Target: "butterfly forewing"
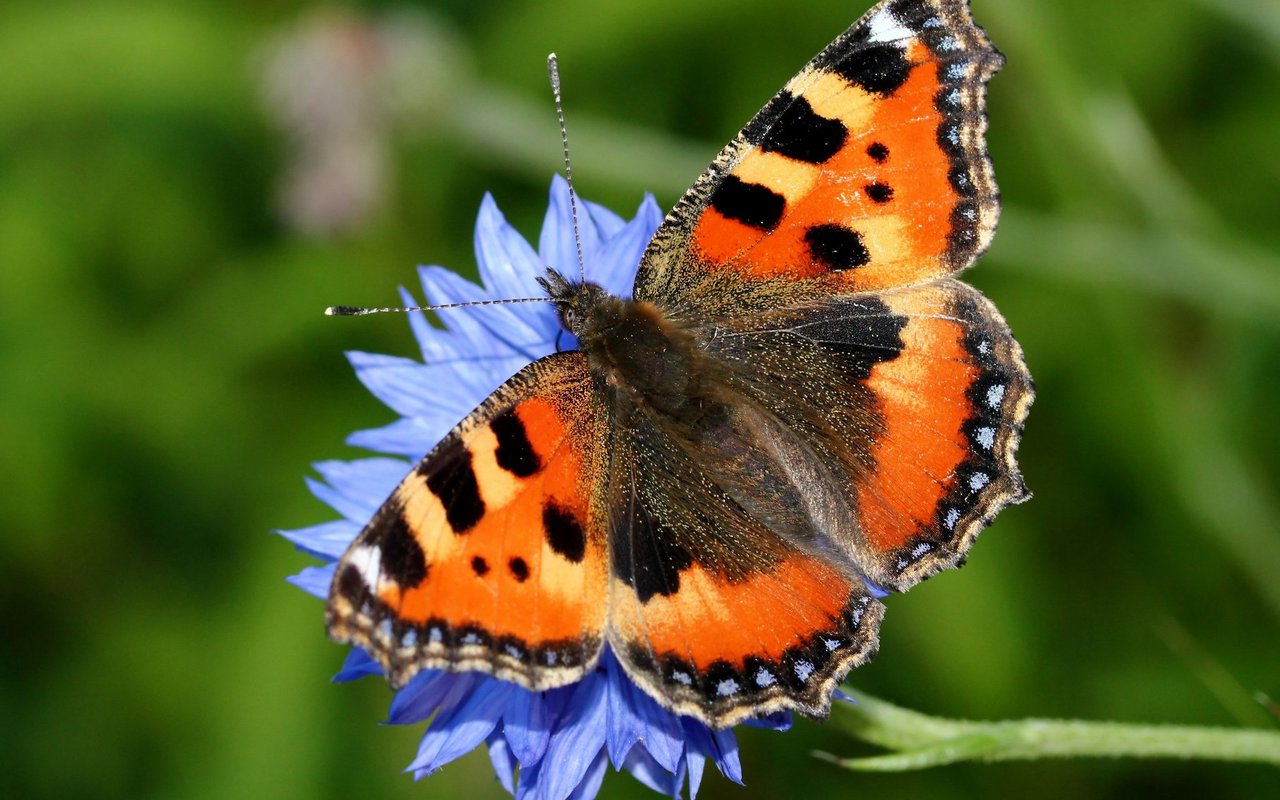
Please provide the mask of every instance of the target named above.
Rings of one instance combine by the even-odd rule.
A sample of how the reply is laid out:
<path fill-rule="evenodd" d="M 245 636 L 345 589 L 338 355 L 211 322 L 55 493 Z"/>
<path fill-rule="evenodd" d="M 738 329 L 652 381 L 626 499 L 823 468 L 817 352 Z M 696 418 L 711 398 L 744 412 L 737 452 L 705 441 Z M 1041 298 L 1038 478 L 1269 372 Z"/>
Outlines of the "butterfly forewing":
<path fill-rule="evenodd" d="M 478 669 L 538 689 L 575 681 L 598 657 L 603 640 L 607 575 L 605 540 L 592 506 L 600 469 L 603 417 L 583 355 L 572 351 L 542 358 L 513 377 L 452 431 L 399 486 L 337 565 L 328 611 L 329 630 L 334 639 L 362 646 L 381 663 L 394 685 L 401 685 L 421 668 Z"/>
<path fill-rule="evenodd" d="M 718 307 L 719 297 L 699 298 L 695 287 L 701 284 L 723 294 L 717 275 L 727 272 L 750 281 L 816 282 L 828 290 L 863 291 L 910 284 L 952 274 L 967 267 L 989 244 L 999 212 L 998 194 L 985 146 L 985 84 L 1004 61 L 972 20 L 964 0 L 888 0 L 879 4 L 815 58 L 739 133 L 674 209 L 648 247 L 634 295 L 676 308 Z"/>

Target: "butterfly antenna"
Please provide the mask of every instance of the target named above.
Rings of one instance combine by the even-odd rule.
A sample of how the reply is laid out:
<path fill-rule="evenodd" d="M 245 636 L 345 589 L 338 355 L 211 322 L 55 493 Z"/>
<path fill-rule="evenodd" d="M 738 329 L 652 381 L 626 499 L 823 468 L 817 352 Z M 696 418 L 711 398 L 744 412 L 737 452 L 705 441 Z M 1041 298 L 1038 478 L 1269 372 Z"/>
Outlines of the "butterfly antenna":
<path fill-rule="evenodd" d="M 548 297 L 530 298 L 494 299 L 412 307 L 368 307 L 334 306 L 327 307 L 324 313 L 328 316 L 360 316 L 379 313 L 405 313 L 490 305 L 499 305 L 517 303 L 542 302 L 553 302 L 552 298 Z"/>
<path fill-rule="evenodd" d="M 585 264 L 579 226 L 576 197 L 573 181 L 566 126 L 561 95 L 561 84 L 557 56 L 552 52 L 548 57 L 548 69 L 561 136 L 566 179 L 568 186 L 573 231 L 580 271 L 580 279 L 585 283 Z"/>

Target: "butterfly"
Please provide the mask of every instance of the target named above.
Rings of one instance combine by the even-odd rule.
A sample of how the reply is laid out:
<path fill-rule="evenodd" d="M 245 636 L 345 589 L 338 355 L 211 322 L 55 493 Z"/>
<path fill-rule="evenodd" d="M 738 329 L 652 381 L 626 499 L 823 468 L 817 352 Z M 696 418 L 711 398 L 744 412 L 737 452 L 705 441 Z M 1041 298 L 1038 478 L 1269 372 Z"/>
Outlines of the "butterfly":
<path fill-rule="evenodd" d="M 644 252 L 630 299 L 550 270 L 539 280 L 579 347 L 543 357 L 520 370 L 456 426 L 395 489 L 337 564 L 326 613 L 331 638 L 366 649 L 398 688 L 423 669 L 484 672 L 537 691 L 572 683 L 596 666 L 607 646 L 633 682 L 665 708 L 719 728 L 783 709 L 822 717 L 838 682 L 877 651 L 884 596 L 962 562 L 979 532 L 1002 507 L 1028 497 L 1014 457 L 1034 389 L 1019 346 L 996 308 L 978 291 L 954 279 L 989 246 L 1000 203 L 985 145 L 985 83 L 1004 63 L 961 0 L 884 0 L 814 58 L 731 141 L 664 220 Z"/>

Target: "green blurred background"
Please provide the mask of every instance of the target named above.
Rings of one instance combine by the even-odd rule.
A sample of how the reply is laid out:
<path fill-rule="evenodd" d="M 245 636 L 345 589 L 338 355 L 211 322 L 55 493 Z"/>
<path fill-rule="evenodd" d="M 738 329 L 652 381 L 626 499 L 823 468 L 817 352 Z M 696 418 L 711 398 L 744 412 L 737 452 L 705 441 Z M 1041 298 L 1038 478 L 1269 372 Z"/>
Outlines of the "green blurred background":
<path fill-rule="evenodd" d="M 546 3 L 51 2 L 10 0 L 0 10 L 0 472 L 4 525 L 0 569 L 6 633 L 0 667 L 0 793 L 6 797 L 315 798 L 499 795 L 482 751 L 417 785 L 399 772 L 412 758 L 420 730 L 379 726 L 391 693 L 377 680 L 330 685 L 344 652 L 324 638 L 321 604 L 282 581 L 310 561 L 268 532 L 332 518 L 301 482 L 313 460 L 358 457 L 342 437 L 393 418 L 352 377 L 344 349 L 416 354 L 404 319 L 327 320 L 324 305 L 390 303 L 422 262 L 473 272 L 472 220 L 487 189 L 521 231 L 535 238 L 560 152 L 542 61 L 551 49 L 561 54 L 579 190 L 629 216 L 647 189 L 667 208 L 739 126 L 811 56 L 864 11 L 867 0 L 797 4 L 744 0 Z M 991 86 L 991 146 L 1007 205 L 995 246 L 969 278 L 997 302 L 1025 347 L 1039 390 L 1021 453 L 1034 501 L 1004 513 L 962 569 L 891 601 L 879 659 L 853 676 L 857 687 L 922 712 L 980 718 L 1047 716 L 1276 728 L 1280 672 L 1280 5 L 1270 0 L 975 0 L 975 13 L 1009 61 Z M 851 796 L 1280 797 L 1278 773 L 1264 767 L 1103 761 L 959 766 L 900 776 L 848 774 L 810 758 L 812 748 L 852 755 L 871 752 L 828 727 L 802 722 L 793 733 L 743 732 L 746 790 L 709 775 L 704 797 L 747 798 L 818 792 Z M 629 777 L 610 776 L 605 796 L 651 797 Z"/>

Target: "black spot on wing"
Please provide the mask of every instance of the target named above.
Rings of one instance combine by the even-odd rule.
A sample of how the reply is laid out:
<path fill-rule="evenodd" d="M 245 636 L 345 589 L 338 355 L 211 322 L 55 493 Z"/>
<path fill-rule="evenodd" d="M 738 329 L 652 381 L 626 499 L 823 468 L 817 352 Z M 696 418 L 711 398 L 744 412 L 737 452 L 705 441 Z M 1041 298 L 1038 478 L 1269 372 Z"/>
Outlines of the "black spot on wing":
<path fill-rule="evenodd" d="M 693 561 L 689 552 L 676 542 L 674 533 L 653 516 L 642 503 L 638 501 L 613 527 L 617 534 L 612 547 L 612 568 L 616 577 L 634 588 L 641 603 L 645 603 L 655 595 L 671 596 L 679 590 L 680 572 L 692 566 Z"/>
<path fill-rule="evenodd" d="M 888 202 L 893 196 L 893 189 L 889 185 L 879 182 L 873 182 L 864 187 L 865 192 L 872 201 L 878 204 L 883 204 Z"/>
<path fill-rule="evenodd" d="M 892 361 L 900 355 L 905 345 L 900 335 L 907 323 L 907 318 L 893 314 L 883 302 L 870 296 L 853 300 L 836 301 L 820 310 L 808 313 L 797 318 L 792 323 L 799 332 L 838 358 L 854 379 L 864 382 L 877 363 Z"/>
<path fill-rule="evenodd" d="M 745 182 L 733 175 L 727 175 L 711 196 L 711 206 L 723 216 L 759 230 L 770 231 L 780 222 L 785 208 L 785 198 L 764 186 Z"/>
<path fill-rule="evenodd" d="M 471 559 L 471 566 L 474 572 L 478 577 L 482 577 L 488 573 L 490 569 L 486 561 L 483 557 L 477 555 Z"/>
<path fill-rule="evenodd" d="M 890 11 L 898 22 L 913 31 L 919 31 L 924 21 L 934 16 L 936 12 L 924 0 L 896 0 L 890 4 Z"/>
<path fill-rule="evenodd" d="M 337 595 L 350 599 L 353 605 L 359 606 L 363 600 L 367 599 L 370 590 L 358 568 L 352 564 L 348 564 L 339 572 L 333 589 Z"/>
<path fill-rule="evenodd" d="M 814 226 L 805 231 L 804 239 L 812 257 L 830 270 L 841 271 L 865 265 L 870 262 L 870 255 L 861 237 L 857 232 L 838 224 L 823 224 Z"/>
<path fill-rule="evenodd" d="M 514 557 L 509 560 L 508 566 L 514 578 L 519 582 L 524 582 L 530 575 L 530 570 L 526 561 L 520 557 Z"/>
<path fill-rule="evenodd" d="M 525 426 L 512 408 L 495 417 L 490 424 L 499 444 L 495 453 L 497 465 L 518 477 L 529 477 L 541 469 L 541 461 L 528 438 Z"/>
<path fill-rule="evenodd" d="M 816 164 L 824 163 L 839 151 L 847 139 L 848 131 L 844 124 L 838 120 L 826 118 L 816 113 L 804 97 L 792 97 L 788 92 L 782 91 L 775 100 L 783 109 L 760 143 L 762 151 L 775 152 L 795 160 Z"/>
<path fill-rule="evenodd" d="M 447 521 L 455 534 L 463 534 L 476 525 L 485 513 L 485 506 L 479 492 L 470 452 L 458 444 L 454 453 L 437 459 L 433 458 L 425 459 L 417 471 L 425 478 L 429 489 L 435 494 L 445 508 Z"/>
<path fill-rule="evenodd" d="M 874 142 L 866 148 L 867 155 L 878 163 L 882 164 L 886 162 L 889 156 L 889 148 L 881 142 Z"/>
<path fill-rule="evenodd" d="M 398 509 L 394 513 L 384 516 L 378 532 L 378 543 L 381 555 L 380 561 L 382 573 L 403 588 L 409 588 L 417 586 L 427 577 L 428 567 L 425 554 L 401 513 Z"/>
<path fill-rule="evenodd" d="M 833 71 L 852 84 L 858 86 L 867 92 L 890 96 L 905 83 L 913 67 L 906 57 L 905 52 L 901 47 L 886 43 L 858 44 L 851 49 L 832 53 L 826 58 L 818 59 L 819 66 Z"/>
<path fill-rule="evenodd" d="M 585 531 L 572 512 L 549 500 L 543 510 L 543 524 L 549 544 L 553 551 L 561 555 L 571 562 L 578 563 L 582 561 L 585 555 L 586 543 Z"/>

